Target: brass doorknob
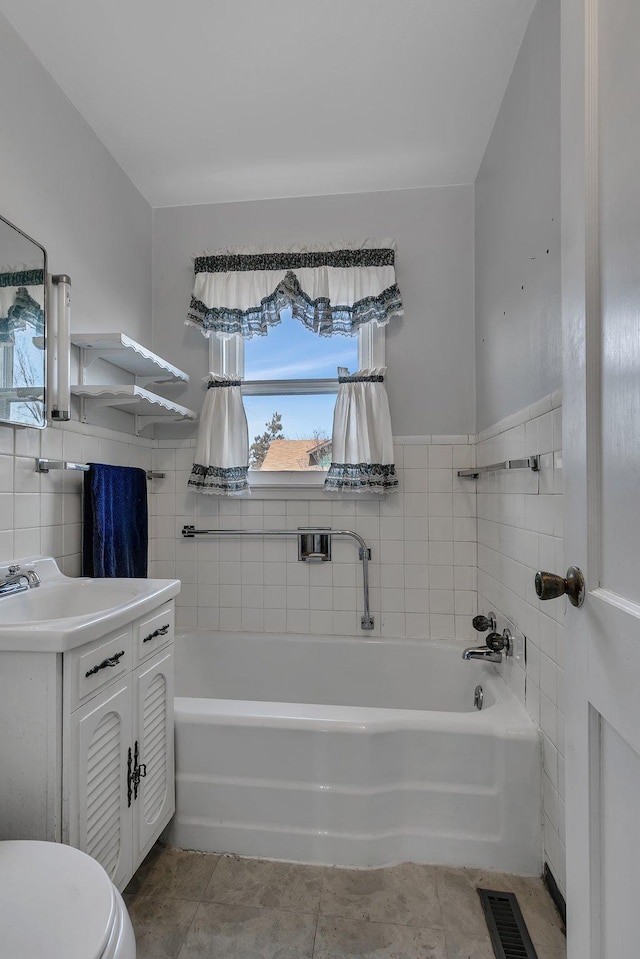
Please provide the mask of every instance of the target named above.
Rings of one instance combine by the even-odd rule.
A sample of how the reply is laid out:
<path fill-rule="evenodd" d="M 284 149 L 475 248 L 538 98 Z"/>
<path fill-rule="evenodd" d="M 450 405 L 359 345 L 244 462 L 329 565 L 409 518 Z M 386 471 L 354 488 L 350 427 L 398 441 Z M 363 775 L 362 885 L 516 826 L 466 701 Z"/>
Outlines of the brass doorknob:
<path fill-rule="evenodd" d="M 546 571 L 538 571 L 535 575 L 535 587 L 537 596 L 541 601 L 545 601 L 556 598 L 566 594 L 573 606 L 578 607 L 583 606 L 586 590 L 584 576 L 579 568 L 573 566 L 568 569 L 566 578 Z"/>

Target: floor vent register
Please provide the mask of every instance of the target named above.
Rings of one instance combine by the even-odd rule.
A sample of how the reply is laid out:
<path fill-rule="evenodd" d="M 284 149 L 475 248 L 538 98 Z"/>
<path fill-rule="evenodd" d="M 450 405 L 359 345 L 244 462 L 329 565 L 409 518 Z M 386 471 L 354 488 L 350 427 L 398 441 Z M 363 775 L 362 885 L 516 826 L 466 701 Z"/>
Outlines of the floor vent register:
<path fill-rule="evenodd" d="M 482 903 L 494 950 L 497 959 L 538 959 L 515 894 L 478 888 L 478 892 Z"/>

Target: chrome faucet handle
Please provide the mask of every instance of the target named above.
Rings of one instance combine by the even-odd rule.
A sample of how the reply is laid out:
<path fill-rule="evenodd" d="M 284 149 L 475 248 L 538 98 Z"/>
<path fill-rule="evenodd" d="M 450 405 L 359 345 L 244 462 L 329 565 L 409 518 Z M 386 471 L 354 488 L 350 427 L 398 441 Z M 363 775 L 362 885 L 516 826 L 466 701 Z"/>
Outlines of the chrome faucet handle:
<path fill-rule="evenodd" d="M 479 632 L 484 632 L 490 629 L 493 632 L 495 632 L 497 625 L 495 614 L 494 612 L 490 611 L 488 616 L 480 615 L 473 617 L 472 624 L 474 629 Z"/>
<path fill-rule="evenodd" d="M 5 596 L 16 592 L 20 592 L 28 590 L 30 585 L 29 580 L 25 573 L 21 572 L 9 573 L 0 581 L 0 596 Z"/>

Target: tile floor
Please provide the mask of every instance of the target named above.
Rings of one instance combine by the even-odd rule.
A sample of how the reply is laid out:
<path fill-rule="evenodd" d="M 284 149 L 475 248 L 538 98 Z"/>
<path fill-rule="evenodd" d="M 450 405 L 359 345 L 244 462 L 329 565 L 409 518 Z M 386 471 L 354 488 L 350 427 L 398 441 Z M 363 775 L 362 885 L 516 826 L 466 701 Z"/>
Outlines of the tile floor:
<path fill-rule="evenodd" d="M 567 951 L 562 922 L 541 880 L 471 869 L 456 869 L 408 863 L 376 870 L 354 870 L 255 860 L 185 851 L 158 845 L 153 849 L 124 892 L 138 942 L 138 959 L 227 959 L 351 959 L 495 959 L 475 886 L 515 892 L 540 959 L 564 959 Z"/>

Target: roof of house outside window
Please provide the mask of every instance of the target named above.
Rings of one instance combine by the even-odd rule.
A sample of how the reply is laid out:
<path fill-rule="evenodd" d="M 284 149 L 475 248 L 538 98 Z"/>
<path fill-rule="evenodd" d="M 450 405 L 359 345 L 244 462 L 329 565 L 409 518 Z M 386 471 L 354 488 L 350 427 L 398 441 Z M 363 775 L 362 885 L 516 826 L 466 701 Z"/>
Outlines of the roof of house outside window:
<path fill-rule="evenodd" d="M 320 441 L 313 439 L 292 440 L 284 439 L 273 439 L 271 443 L 269 449 L 261 467 L 261 471 L 317 471 L 328 467 L 318 465 L 318 460 L 330 459 L 330 452 L 331 442 L 324 440 Z"/>

